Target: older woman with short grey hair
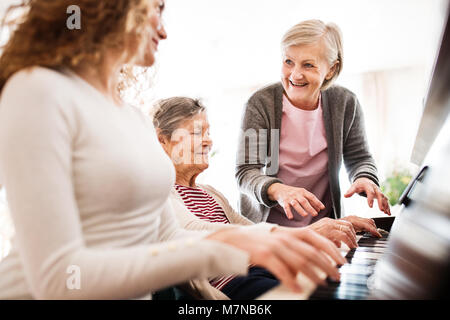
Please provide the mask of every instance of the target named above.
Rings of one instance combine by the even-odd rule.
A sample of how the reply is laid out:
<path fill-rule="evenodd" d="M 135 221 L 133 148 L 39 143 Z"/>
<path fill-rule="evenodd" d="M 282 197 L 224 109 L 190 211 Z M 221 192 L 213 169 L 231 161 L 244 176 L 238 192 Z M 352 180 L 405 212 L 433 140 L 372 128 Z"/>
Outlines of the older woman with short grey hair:
<path fill-rule="evenodd" d="M 341 194 L 338 174 L 343 161 L 352 184 L 344 196 L 349 197 L 356 193 L 366 195 L 370 208 L 376 198 L 381 211 L 390 214 L 389 204 L 379 188 L 376 165 L 368 149 L 361 106 L 355 94 L 343 87 L 333 84 L 343 68 L 343 51 L 341 30 L 333 23 L 326 24 L 319 20 L 308 20 L 300 23 L 289 29 L 282 39 L 282 81 L 265 87 L 253 94 L 246 104 L 241 127 L 241 137 L 237 156 L 236 177 L 240 190 L 240 212 L 254 222 L 265 221 L 293 227 L 312 226 L 318 231 L 339 243 L 339 231 L 351 229 L 358 231 L 374 226 L 373 220 L 352 216 L 341 218 Z"/>
<path fill-rule="evenodd" d="M 238 225 L 245 227 L 246 232 L 253 229 L 271 230 L 270 234 L 285 237 L 292 235 L 296 237 L 304 232 L 318 233 L 308 228 L 287 228 L 265 223 L 255 224 L 235 211 L 224 196 L 217 190 L 211 186 L 197 183 L 197 177 L 209 167 L 209 152 L 213 143 L 208 133 L 210 127 L 205 108 L 199 100 L 183 97 L 172 97 L 158 102 L 154 111 L 153 121 L 160 143 L 173 162 L 176 174 L 175 184 L 172 189 L 170 200 L 180 226 L 190 230 L 218 230 L 234 228 Z M 280 283 L 275 276 L 280 277 L 280 274 L 272 273 L 260 266 L 252 265 L 246 276 L 227 276 L 210 279 L 210 283 L 203 281 L 191 281 L 191 286 L 203 297 L 214 299 L 222 299 L 226 297 L 233 299 L 254 299 Z M 298 262 L 304 258 L 304 267 L 302 272 L 314 281 L 322 281 L 309 269 L 318 261 L 314 255 L 310 255 L 292 238 L 293 243 L 284 243 L 281 247 L 277 246 L 276 250 L 281 253 L 287 249 L 291 249 L 301 257 Z M 264 247 L 268 244 L 264 240 L 253 244 Z M 317 245 L 321 240 L 322 236 L 317 235 Z"/>

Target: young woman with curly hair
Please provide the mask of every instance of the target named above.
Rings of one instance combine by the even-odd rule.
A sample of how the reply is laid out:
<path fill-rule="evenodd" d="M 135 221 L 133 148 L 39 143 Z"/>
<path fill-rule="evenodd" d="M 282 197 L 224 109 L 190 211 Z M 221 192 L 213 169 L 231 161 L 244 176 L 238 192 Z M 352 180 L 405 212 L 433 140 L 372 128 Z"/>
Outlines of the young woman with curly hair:
<path fill-rule="evenodd" d="M 333 243 L 314 232 L 277 232 L 273 225 L 261 224 L 259 229 L 252 231 L 234 227 L 216 232 L 190 232 L 178 227 L 171 205 L 167 200 L 175 178 L 173 165 L 159 144 L 150 119 L 121 100 L 118 88 L 120 73 L 124 65 L 148 67 L 153 65 L 159 41 L 168 37 L 160 20 L 165 2 L 152 0 L 29 0 L 22 5 L 24 15 L 19 18 L 0 59 L 0 180 L 5 187 L 16 232 L 11 253 L 0 264 L 0 298 L 114 299 L 151 297 L 153 291 L 197 278 L 215 277 L 230 274 L 246 274 L 249 263 L 265 267 L 293 290 L 299 290 L 296 280 L 297 272 L 302 272 L 316 282 L 321 281 L 312 271 L 317 268 L 338 279 L 338 272 L 323 251 L 340 264 L 343 260 Z M 67 29 L 67 7 L 77 4 L 81 13 L 81 29 Z"/>

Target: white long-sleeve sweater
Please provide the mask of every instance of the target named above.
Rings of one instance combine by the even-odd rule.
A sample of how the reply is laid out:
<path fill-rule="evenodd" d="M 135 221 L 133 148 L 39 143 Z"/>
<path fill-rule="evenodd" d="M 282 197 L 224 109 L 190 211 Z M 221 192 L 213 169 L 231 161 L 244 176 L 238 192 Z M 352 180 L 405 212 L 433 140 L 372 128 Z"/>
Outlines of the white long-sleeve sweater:
<path fill-rule="evenodd" d="M 0 97 L 0 180 L 6 189 L 9 206 L 16 232 L 11 253 L 0 264 L 0 298 L 116 299 L 142 297 L 158 289 L 194 278 L 204 278 L 234 273 L 246 273 L 249 258 L 245 252 L 218 242 L 202 239 L 206 233 L 183 230 L 178 226 L 168 198 L 174 179 L 174 169 L 169 159 L 160 147 L 150 120 L 135 108 L 125 105 L 120 107 L 113 104 L 89 84 L 71 72 L 59 72 L 39 67 L 18 72 L 8 81 Z M 75 275 L 80 275 L 80 288 L 68 285 Z"/>

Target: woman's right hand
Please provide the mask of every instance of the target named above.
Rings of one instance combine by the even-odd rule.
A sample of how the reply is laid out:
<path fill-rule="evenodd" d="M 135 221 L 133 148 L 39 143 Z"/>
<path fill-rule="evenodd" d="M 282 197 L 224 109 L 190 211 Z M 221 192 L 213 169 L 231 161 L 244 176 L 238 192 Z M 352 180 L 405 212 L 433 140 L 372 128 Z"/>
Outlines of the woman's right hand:
<path fill-rule="evenodd" d="M 247 230 L 244 228 L 235 228 L 218 231 L 208 236 L 207 239 L 219 241 L 245 251 L 250 255 L 250 263 L 256 265 L 263 267 L 270 271 L 283 283 L 292 290 L 300 293 L 302 289 L 297 282 L 297 275 L 300 271 L 307 277 L 317 284 L 323 284 L 324 280 L 319 277 L 316 272 L 316 268 L 321 270 L 333 279 L 339 280 L 339 273 L 336 264 L 342 265 L 346 262 L 335 245 L 331 241 L 320 235 L 315 231 L 304 228 L 290 228 L 290 230 L 280 230 L 274 231 L 269 234 L 254 230 Z M 337 263 L 335 264 L 327 256 L 327 255 Z"/>
<path fill-rule="evenodd" d="M 312 193 L 303 188 L 299 188 L 286 185 L 279 183 L 275 183 L 270 185 L 267 191 L 267 194 L 270 200 L 277 201 L 284 210 L 286 215 L 289 219 L 293 219 L 293 215 L 291 207 L 302 216 L 312 215 L 314 217 L 318 215 L 319 211 L 325 209 L 325 207 L 321 201 Z"/>
<path fill-rule="evenodd" d="M 304 228 L 311 229 L 315 231 L 334 242 L 339 249 L 341 245 L 341 241 L 345 243 L 349 248 L 357 248 L 356 234 L 355 230 L 351 222 L 345 220 L 339 219 L 337 220 L 325 217 L 316 222 L 311 224 Z"/>

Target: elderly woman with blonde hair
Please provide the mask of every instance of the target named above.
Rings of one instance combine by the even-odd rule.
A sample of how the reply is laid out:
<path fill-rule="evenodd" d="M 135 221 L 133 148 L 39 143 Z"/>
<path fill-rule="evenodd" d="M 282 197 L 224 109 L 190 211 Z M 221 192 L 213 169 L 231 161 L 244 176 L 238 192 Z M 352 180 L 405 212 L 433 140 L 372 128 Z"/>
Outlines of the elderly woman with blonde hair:
<path fill-rule="evenodd" d="M 369 151 L 365 133 L 362 109 L 355 94 L 343 87 L 333 84 L 343 68 L 343 51 L 341 30 L 334 23 L 326 24 L 319 20 L 308 20 L 300 23 L 289 29 L 282 39 L 282 56 L 281 81 L 258 90 L 248 101 L 243 114 L 236 168 L 236 179 L 240 189 L 240 212 L 254 222 L 266 221 L 292 227 L 312 226 L 317 231 L 338 243 L 342 240 L 342 231 L 372 229 L 375 225 L 372 219 L 366 219 L 355 216 L 342 217 L 339 171 L 343 161 L 352 184 L 344 196 L 349 197 L 356 193 L 367 196 L 368 204 L 371 208 L 376 198 L 380 210 L 389 215 L 390 211 L 387 200 L 380 190 L 375 163 Z"/>

